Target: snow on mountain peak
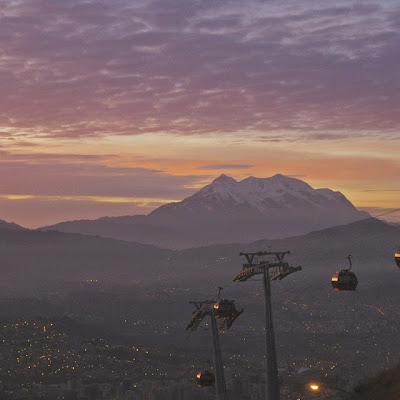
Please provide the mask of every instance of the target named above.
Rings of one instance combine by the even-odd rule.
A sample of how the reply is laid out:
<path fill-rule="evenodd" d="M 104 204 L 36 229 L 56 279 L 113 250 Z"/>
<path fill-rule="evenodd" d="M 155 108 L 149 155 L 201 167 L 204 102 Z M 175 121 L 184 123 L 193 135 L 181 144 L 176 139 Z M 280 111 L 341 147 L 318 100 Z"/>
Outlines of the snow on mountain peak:
<path fill-rule="evenodd" d="M 251 238 L 264 237 L 271 235 L 280 235 L 287 236 L 335 225 L 348 223 L 368 216 L 360 212 L 349 202 L 343 194 L 327 189 L 314 189 L 305 182 L 296 178 L 278 174 L 268 178 L 261 178 L 251 177 L 238 181 L 226 175 L 221 175 L 212 182 L 181 202 L 165 204 L 146 216 L 154 226 L 160 225 L 164 228 L 171 226 L 176 227 L 177 232 L 193 232 L 188 236 L 201 233 L 202 239 L 211 235 L 218 235 L 226 241 L 234 237 L 247 241 Z"/>
<path fill-rule="evenodd" d="M 221 174 L 220 176 L 215 179 L 212 183 L 212 185 L 215 184 L 236 184 L 238 183 L 235 179 L 224 174 Z"/>
<path fill-rule="evenodd" d="M 199 191 L 194 197 L 216 201 L 220 203 L 227 200 L 236 204 L 246 205 L 262 211 L 272 205 L 275 207 L 295 207 L 300 205 L 305 206 L 311 206 L 324 207 L 327 202 L 339 202 L 347 206 L 351 205 L 341 193 L 332 191 L 328 189 L 314 189 L 307 183 L 299 179 L 278 174 L 268 178 L 258 178 L 251 176 L 239 182 L 223 173 L 211 183 Z"/>

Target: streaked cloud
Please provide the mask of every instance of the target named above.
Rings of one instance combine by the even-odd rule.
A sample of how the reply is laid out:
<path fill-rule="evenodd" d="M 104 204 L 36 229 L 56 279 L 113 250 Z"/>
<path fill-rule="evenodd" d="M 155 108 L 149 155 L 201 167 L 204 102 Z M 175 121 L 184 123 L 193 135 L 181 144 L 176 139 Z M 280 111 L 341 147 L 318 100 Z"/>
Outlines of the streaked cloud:
<path fill-rule="evenodd" d="M 223 171 L 232 170 L 245 170 L 254 167 L 254 165 L 244 164 L 213 164 L 209 165 L 205 165 L 197 167 L 197 169 L 206 170 L 225 170 Z"/>
<path fill-rule="evenodd" d="M 28 195 L 41 196 L 68 197 L 76 196 L 79 200 L 83 196 L 87 200 L 98 198 L 147 198 L 157 199 L 161 202 L 166 198 L 171 200 L 185 197 L 194 191 L 190 187 L 195 183 L 206 178 L 206 175 L 172 175 L 159 170 L 140 167 L 118 167 L 108 166 L 105 161 L 111 156 L 60 154 L 13 154 L 2 151 L 0 162 L 0 169 L 8 174 L 0 174 L 0 195 Z"/>
<path fill-rule="evenodd" d="M 312 129 L 331 132 L 368 131 L 377 135 L 398 131 L 400 124 L 398 111 L 399 91 L 393 83 L 399 81 L 397 62 L 400 55 L 398 22 L 399 6 L 390 0 L 365 4 L 351 0 L 325 4 L 308 1 L 290 1 L 277 4 L 253 0 L 243 3 L 231 0 L 220 2 L 208 0 L 201 2 L 177 0 L 166 1 L 122 0 L 111 3 L 103 0 L 58 1 L 22 0 L 17 2 L 3 1 L 0 28 L 2 97 L 0 101 L 0 128 L 10 136 L 41 137 L 91 137 L 111 134 L 132 135 L 165 132 L 181 135 L 292 130 L 303 132 Z"/>
<path fill-rule="evenodd" d="M 390 192 L 388 193 L 393 192 L 400 192 L 400 189 L 366 189 L 362 191 L 367 192 Z"/>
<path fill-rule="evenodd" d="M 52 224 L 68 220 L 87 219 L 94 219 L 106 216 L 135 215 L 140 214 L 147 214 L 153 209 L 166 203 L 163 202 L 153 201 L 148 203 L 138 199 L 132 198 L 131 201 L 101 201 L 97 198 L 95 202 L 92 198 L 82 198 L 76 199 L 75 196 L 71 198 L 38 196 L 29 196 L 29 198 L 9 199 L 5 196 L 0 196 L 0 207 L 1 213 L 0 218 L 9 221 L 13 221 L 25 227 L 34 228 Z"/>
<path fill-rule="evenodd" d="M 124 203 L 135 204 L 142 207 L 152 207 L 156 204 L 160 205 L 176 201 L 181 201 L 178 199 L 172 199 L 150 198 L 128 197 L 106 196 L 68 196 L 64 195 L 60 196 L 46 196 L 5 194 L 0 195 L 0 200 L 31 200 L 51 202 L 55 202 L 59 201 L 66 202 L 80 202 L 103 203 Z"/>

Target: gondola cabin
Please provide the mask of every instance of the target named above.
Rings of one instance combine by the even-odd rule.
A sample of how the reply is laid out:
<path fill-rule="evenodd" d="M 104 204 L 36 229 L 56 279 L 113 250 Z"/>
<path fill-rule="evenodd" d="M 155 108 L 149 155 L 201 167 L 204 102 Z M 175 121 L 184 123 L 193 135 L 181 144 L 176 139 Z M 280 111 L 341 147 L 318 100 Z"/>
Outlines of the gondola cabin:
<path fill-rule="evenodd" d="M 358 284 L 358 280 L 354 272 L 352 272 L 346 269 L 340 271 L 336 271 L 336 272 L 332 278 L 331 282 L 334 289 L 339 291 L 342 290 L 352 290 L 352 291 L 356 290 L 356 288 Z"/>
<path fill-rule="evenodd" d="M 232 300 L 225 299 L 221 299 L 216 303 L 214 305 L 214 312 L 216 317 L 219 318 L 228 318 L 237 313 L 237 312 L 234 301 Z"/>
<path fill-rule="evenodd" d="M 213 374 L 209 371 L 201 371 L 203 372 L 199 372 L 196 377 L 198 386 L 201 387 L 208 387 L 213 386 L 215 382 L 215 378 Z"/>
<path fill-rule="evenodd" d="M 335 273 L 331 280 L 332 285 L 334 289 L 338 291 L 344 290 L 348 290 L 355 291 L 358 284 L 358 280 L 354 272 L 350 271 L 352 267 L 351 255 L 346 257 L 349 262 L 349 268 L 340 270 Z"/>
<path fill-rule="evenodd" d="M 400 246 L 395 253 L 395 261 L 397 265 L 397 266 L 400 270 Z"/>

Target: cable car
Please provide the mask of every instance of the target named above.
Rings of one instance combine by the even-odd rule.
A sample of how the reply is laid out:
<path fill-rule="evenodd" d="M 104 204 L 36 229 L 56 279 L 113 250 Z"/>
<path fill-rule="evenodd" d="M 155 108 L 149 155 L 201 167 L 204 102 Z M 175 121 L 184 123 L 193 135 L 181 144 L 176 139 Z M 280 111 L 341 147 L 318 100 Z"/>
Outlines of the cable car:
<path fill-rule="evenodd" d="M 350 271 L 351 267 L 352 269 L 351 255 L 346 257 L 349 261 L 350 265 L 348 269 L 343 269 L 335 273 L 331 280 L 333 288 L 338 291 L 345 290 L 355 291 L 358 284 L 358 280 L 354 272 Z"/>
<path fill-rule="evenodd" d="M 220 300 L 214 304 L 214 308 L 215 316 L 218 318 L 228 318 L 234 315 L 236 315 L 238 311 L 237 311 L 234 300 L 222 299 Z"/>
<path fill-rule="evenodd" d="M 395 253 L 395 261 L 397 265 L 397 266 L 400 270 L 400 246 Z"/>
<path fill-rule="evenodd" d="M 212 372 L 208 371 L 203 371 L 201 372 L 200 372 L 196 375 L 197 383 L 199 387 L 208 387 L 213 386 L 215 382 L 215 378 Z"/>

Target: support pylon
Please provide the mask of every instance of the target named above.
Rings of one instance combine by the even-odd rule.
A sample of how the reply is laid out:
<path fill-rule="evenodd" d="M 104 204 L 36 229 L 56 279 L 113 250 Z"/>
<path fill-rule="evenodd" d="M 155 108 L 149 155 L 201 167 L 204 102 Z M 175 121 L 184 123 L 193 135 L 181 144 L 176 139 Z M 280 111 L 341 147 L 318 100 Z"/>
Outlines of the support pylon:
<path fill-rule="evenodd" d="M 232 280 L 235 282 L 243 282 L 258 274 L 263 274 L 263 282 L 265 303 L 266 355 L 266 400 L 280 400 L 280 394 L 278 370 L 274 330 L 272 314 L 271 291 L 270 281 L 275 280 L 280 280 L 292 273 L 301 270 L 303 267 L 292 267 L 286 262 L 284 262 L 284 255 L 291 253 L 288 251 L 284 252 L 268 252 L 246 253 L 239 253 L 246 257 L 247 263 L 243 265 L 243 270 Z M 269 257 L 266 259 L 260 259 L 260 257 Z"/>
<path fill-rule="evenodd" d="M 217 302 L 214 300 L 209 300 L 198 302 L 191 301 L 190 303 L 195 305 L 196 309 L 193 313 L 193 315 L 187 326 L 186 330 L 196 331 L 205 316 L 210 316 L 211 320 L 211 327 L 213 342 L 214 363 L 216 390 L 216 395 L 218 400 L 228 400 L 227 395 L 227 391 L 220 343 L 219 330 L 222 327 L 229 329 L 238 316 L 244 311 L 242 310 L 237 310 L 233 301 L 222 299 Z M 220 326 L 218 324 L 217 319 L 221 320 Z"/>

